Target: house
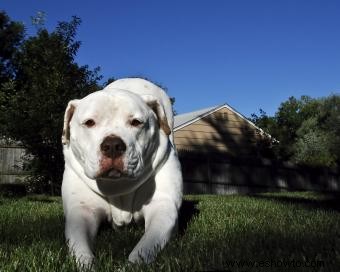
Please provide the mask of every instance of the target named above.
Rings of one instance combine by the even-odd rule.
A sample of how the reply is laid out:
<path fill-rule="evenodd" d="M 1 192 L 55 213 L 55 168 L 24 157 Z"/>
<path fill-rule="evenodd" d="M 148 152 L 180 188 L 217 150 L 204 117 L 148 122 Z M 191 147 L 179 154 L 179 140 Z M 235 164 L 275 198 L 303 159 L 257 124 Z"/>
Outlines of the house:
<path fill-rule="evenodd" d="M 259 146 L 265 139 L 270 141 L 271 137 L 241 114 L 227 104 L 216 106 L 188 113 L 175 116 L 174 125 L 174 139 L 178 152 L 212 153 L 224 154 L 230 158 L 241 158 L 253 157 L 259 155 Z"/>
<path fill-rule="evenodd" d="M 262 167 L 262 163 L 266 161 L 266 156 L 270 153 L 270 149 L 273 142 L 272 137 L 226 103 L 221 105 L 212 107 L 188 113 L 175 116 L 174 125 L 174 141 L 177 148 L 182 167 L 185 193 L 212 193 L 223 194 L 249 192 L 258 186 L 264 188 L 269 187 L 267 183 L 271 181 L 270 172 Z M 259 168 L 257 164 L 261 164 Z"/>

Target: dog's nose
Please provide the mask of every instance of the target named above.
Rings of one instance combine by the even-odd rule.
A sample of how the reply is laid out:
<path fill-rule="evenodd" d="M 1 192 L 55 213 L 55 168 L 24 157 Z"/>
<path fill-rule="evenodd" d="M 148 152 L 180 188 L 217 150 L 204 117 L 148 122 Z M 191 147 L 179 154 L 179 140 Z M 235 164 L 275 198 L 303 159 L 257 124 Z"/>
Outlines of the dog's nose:
<path fill-rule="evenodd" d="M 126 145 L 121 138 L 113 135 L 111 136 L 107 136 L 103 141 L 100 146 L 100 148 L 103 154 L 108 157 L 113 158 L 117 157 L 123 154 L 126 150 Z"/>

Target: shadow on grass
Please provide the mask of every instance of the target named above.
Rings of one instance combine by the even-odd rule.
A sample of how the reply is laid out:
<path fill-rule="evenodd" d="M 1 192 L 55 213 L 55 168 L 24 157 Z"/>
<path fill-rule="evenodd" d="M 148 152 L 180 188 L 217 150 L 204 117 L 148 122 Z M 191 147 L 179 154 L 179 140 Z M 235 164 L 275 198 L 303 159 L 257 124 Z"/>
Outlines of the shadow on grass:
<path fill-rule="evenodd" d="M 198 252 L 191 249 L 191 254 L 197 254 L 198 258 L 205 269 L 200 271 L 261 271 L 252 266 L 252 262 L 265 263 L 271 263 L 266 267 L 262 267 L 262 271 L 338 271 L 339 261 L 336 256 L 338 245 L 331 235 L 324 233 L 320 235 L 315 235 L 312 233 L 303 234 L 274 232 L 270 233 L 258 233 L 250 231 L 241 234 L 237 234 L 229 240 L 229 243 L 225 242 L 228 238 L 222 239 L 213 239 L 207 243 L 195 245 L 193 248 L 197 248 L 201 247 L 210 249 L 207 253 L 202 252 Z M 231 264 L 238 261 L 242 264 L 240 266 Z M 288 263 L 287 267 L 283 267 L 283 262 Z M 291 268 L 292 270 L 286 269 Z"/>
<path fill-rule="evenodd" d="M 57 242 L 62 244 L 64 240 L 64 224 L 63 219 L 59 216 L 52 216 L 44 218 L 35 220 L 35 219 L 30 220 L 30 219 L 25 218 L 13 220 L 7 223 L 7 230 L 2 230 L 2 233 L 0 235 L 0 247 L 1 245 L 22 246 L 27 246 L 36 243 L 53 243 Z"/>
<path fill-rule="evenodd" d="M 4 245 L 12 248 L 25 246 L 29 246 L 33 244 L 41 243 L 45 244 L 50 243 L 61 243 L 64 239 L 64 219 L 60 204 L 62 200 L 58 197 L 53 197 L 42 195 L 32 195 L 24 197 L 12 196 L 3 197 L 0 201 L 0 219 L 1 217 L 0 227 L 1 231 L 0 236 L 0 247 Z"/>
<path fill-rule="evenodd" d="M 321 194 L 321 198 L 316 199 L 292 196 L 280 195 L 273 195 L 253 194 L 248 196 L 251 197 L 266 200 L 279 202 L 286 204 L 294 204 L 299 205 L 307 209 L 316 209 L 328 211 L 333 211 L 340 212 L 340 194 L 328 194 L 324 193 L 326 194 Z"/>
<path fill-rule="evenodd" d="M 198 200 L 183 200 L 182 205 L 179 212 L 178 227 L 178 232 L 180 236 L 184 235 L 189 224 L 192 219 L 199 214 L 199 210 L 197 207 L 197 206 L 199 202 Z"/>

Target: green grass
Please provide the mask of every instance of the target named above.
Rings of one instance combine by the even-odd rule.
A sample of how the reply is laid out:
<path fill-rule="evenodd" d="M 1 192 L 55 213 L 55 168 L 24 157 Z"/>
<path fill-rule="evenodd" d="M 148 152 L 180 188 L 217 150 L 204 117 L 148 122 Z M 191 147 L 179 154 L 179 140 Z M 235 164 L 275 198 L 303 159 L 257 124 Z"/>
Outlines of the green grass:
<path fill-rule="evenodd" d="M 150 265 L 132 265 L 127 262 L 128 255 L 143 233 L 143 228 L 134 226 L 123 228 L 117 231 L 106 227 L 99 232 L 96 245 L 96 271 L 205 271 L 209 270 L 244 271 L 340 271 L 340 198 L 306 192 L 301 193 L 272 193 L 249 196 L 186 196 L 180 223 L 180 234 L 175 237 L 159 255 L 156 262 Z M 64 222 L 60 198 L 38 197 L 27 197 L 18 199 L 0 198 L 0 271 L 76 271 L 75 261 L 69 257 L 63 236 Z"/>

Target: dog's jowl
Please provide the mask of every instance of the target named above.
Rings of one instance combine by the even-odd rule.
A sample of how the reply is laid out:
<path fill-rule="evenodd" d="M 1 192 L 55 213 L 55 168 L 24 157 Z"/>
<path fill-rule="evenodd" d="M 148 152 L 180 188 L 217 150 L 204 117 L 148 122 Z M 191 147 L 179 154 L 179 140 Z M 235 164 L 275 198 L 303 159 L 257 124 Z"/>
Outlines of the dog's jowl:
<path fill-rule="evenodd" d="M 129 78 L 115 81 L 102 90 L 91 94 L 82 99 L 70 101 L 65 112 L 63 134 L 62 138 L 65 166 L 62 187 L 63 208 L 66 220 L 65 233 L 70 252 L 74 255 L 79 265 L 90 265 L 94 262 L 93 243 L 100 224 L 107 220 L 114 226 L 121 226 L 143 218 L 146 232 L 127 258 L 132 262 L 152 262 L 159 250 L 163 248 L 170 238 L 176 226 L 179 208 L 182 200 L 182 178 L 180 166 L 173 142 L 173 114 L 170 99 L 162 89 L 148 81 L 136 78 Z"/>

